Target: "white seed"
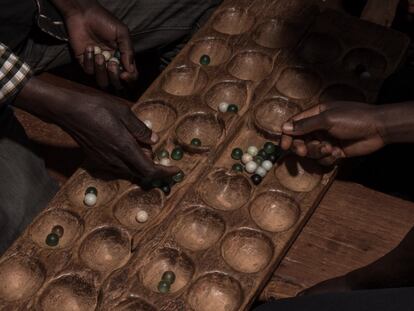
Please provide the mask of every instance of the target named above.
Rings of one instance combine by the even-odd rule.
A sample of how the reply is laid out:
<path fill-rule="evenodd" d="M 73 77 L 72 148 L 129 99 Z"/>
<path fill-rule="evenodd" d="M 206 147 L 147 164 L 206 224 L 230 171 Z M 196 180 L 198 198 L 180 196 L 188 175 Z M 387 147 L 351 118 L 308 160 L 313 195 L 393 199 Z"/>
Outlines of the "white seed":
<path fill-rule="evenodd" d="M 247 163 L 245 167 L 246 172 L 250 173 L 251 174 L 252 174 L 257 170 L 258 166 L 257 162 L 251 161 Z"/>
<path fill-rule="evenodd" d="M 160 164 L 163 166 L 170 166 L 171 164 L 171 162 L 169 158 L 164 158 L 160 160 Z"/>
<path fill-rule="evenodd" d="M 144 120 L 143 122 L 147 127 L 148 128 L 152 130 L 153 126 L 152 122 L 149 120 Z"/>
<path fill-rule="evenodd" d="M 255 172 L 255 174 L 260 175 L 258 176 L 264 177 L 268 174 L 267 173 L 266 169 L 265 169 L 262 167 L 258 167 Z"/>
<path fill-rule="evenodd" d="M 254 157 L 255 156 L 257 155 L 259 150 L 258 149 L 258 148 L 254 146 L 250 146 L 247 151 L 250 155 Z"/>
<path fill-rule="evenodd" d="M 229 105 L 229 104 L 225 102 L 221 102 L 219 105 L 219 111 L 223 113 L 226 113 L 228 109 Z"/>
<path fill-rule="evenodd" d="M 136 215 L 136 221 L 140 223 L 144 223 L 148 221 L 149 217 L 148 213 L 147 212 L 143 210 L 139 210 Z"/>
<path fill-rule="evenodd" d="M 96 195 L 92 193 L 89 193 L 85 195 L 84 200 L 85 205 L 89 206 L 90 207 L 94 206 L 97 202 L 97 197 Z"/>
<path fill-rule="evenodd" d="M 114 62 L 119 65 L 120 64 L 120 60 L 118 58 L 112 57 L 109 59 L 109 62 Z"/>
<path fill-rule="evenodd" d="M 248 153 L 246 153 L 242 156 L 242 160 L 243 164 L 246 164 L 252 161 L 253 161 L 253 157 Z"/>
<path fill-rule="evenodd" d="M 94 53 L 95 55 L 100 54 L 102 53 L 102 49 L 98 46 L 94 46 Z"/>
<path fill-rule="evenodd" d="M 263 162 L 261 166 L 267 171 L 270 171 L 272 169 L 273 165 L 273 163 L 271 161 L 267 160 Z"/>
<path fill-rule="evenodd" d="M 105 61 L 109 61 L 110 60 L 112 56 L 110 52 L 108 51 L 103 51 L 102 54 L 104 57 Z"/>

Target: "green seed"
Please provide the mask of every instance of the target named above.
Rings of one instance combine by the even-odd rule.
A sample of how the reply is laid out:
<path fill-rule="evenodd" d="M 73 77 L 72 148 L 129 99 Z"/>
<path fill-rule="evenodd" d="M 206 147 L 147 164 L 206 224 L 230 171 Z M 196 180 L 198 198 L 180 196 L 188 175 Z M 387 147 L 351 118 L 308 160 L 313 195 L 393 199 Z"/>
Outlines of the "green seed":
<path fill-rule="evenodd" d="M 181 171 L 174 176 L 172 178 L 174 182 L 178 183 L 182 182 L 185 176 L 184 172 Z"/>
<path fill-rule="evenodd" d="M 264 149 L 260 149 L 258 155 L 259 156 L 265 160 L 267 160 L 268 156 L 268 155 Z"/>
<path fill-rule="evenodd" d="M 239 109 L 237 105 L 232 104 L 230 105 L 229 106 L 227 112 L 234 113 L 238 113 Z"/>
<path fill-rule="evenodd" d="M 175 282 L 176 277 L 174 272 L 170 271 L 167 271 L 163 273 L 162 277 L 162 281 L 166 282 L 171 285 L 172 284 Z"/>
<path fill-rule="evenodd" d="M 273 154 L 276 152 L 276 145 L 271 142 L 267 142 L 266 144 L 265 142 L 264 149 L 265 151 L 268 155 Z"/>
<path fill-rule="evenodd" d="M 53 247 L 57 246 L 59 243 L 59 237 L 58 235 L 54 233 L 51 233 L 46 237 L 46 241 L 45 241 L 48 246 Z"/>
<path fill-rule="evenodd" d="M 209 56 L 207 55 L 202 55 L 200 58 L 200 64 L 203 65 L 208 66 L 210 64 L 211 60 Z"/>
<path fill-rule="evenodd" d="M 169 158 L 169 152 L 167 150 L 163 149 L 164 150 L 160 150 L 157 155 L 158 159 L 160 160 L 164 158 Z"/>
<path fill-rule="evenodd" d="M 85 196 L 87 194 L 93 194 L 97 196 L 98 194 L 98 192 L 96 188 L 94 187 L 88 187 L 85 192 Z"/>
<path fill-rule="evenodd" d="M 254 162 L 256 162 L 259 166 L 264 162 L 264 158 L 258 155 L 253 158 Z"/>
<path fill-rule="evenodd" d="M 64 232 L 64 228 L 62 226 L 58 225 L 53 227 L 51 232 L 55 234 L 60 238 L 63 236 Z"/>
<path fill-rule="evenodd" d="M 200 147 L 202 144 L 201 140 L 197 138 L 194 138 L 193 140 L 192 138 L 191 145 L 198 147 Z"/>
<path fill-rule="evenodd" d="M 232 166 L 232 170 L 236 172 L 241 173 L 244 171 L 244 168 L 242 164 L 237 163 Z"/>
<path fill-rule="evenodd" d="M 164 281 L 160 281 L 158 285 L 158 291 L 161 293 L 165 294 L 169 292 L 170 290 L 170 284 L 168 282 Z"/>
<path fill-rule="evenodd" d="M 178 161 L 182 159 L 184 154 L 183 150 L 179 147 L 178 147 L 174 149 L 171 154 L 172 159 Z"/>
<path fill-rule="evenodd" d="M 231 156 L 234 160 L 241 160 L 241 159 L 243 155 L 243 150 L 239 148 L 234 148 L 236 149 L 233 149 Z"/>

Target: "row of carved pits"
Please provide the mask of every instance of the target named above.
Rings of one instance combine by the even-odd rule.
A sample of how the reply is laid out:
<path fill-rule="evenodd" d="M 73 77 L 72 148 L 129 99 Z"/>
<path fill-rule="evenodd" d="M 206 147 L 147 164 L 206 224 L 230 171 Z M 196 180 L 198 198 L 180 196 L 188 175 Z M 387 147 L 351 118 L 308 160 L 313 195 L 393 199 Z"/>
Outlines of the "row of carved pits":
<path fill-rule="evenodd" d="M 201 94 L 206 87 L 209 81 L 208 75 L 202 67 L 198 66 L 192 66 L 182 65 L 169 70 L 162 79 L 161 84 L 162 90 L 171 95 L 178 96 L 189 96 L 197 94 Z M 252 81 L 256 83 L 260 82 L 268 76 L 273 71 L 273 58 L 263 52 L 252 50 L 237 53 L 229 62 L 227 66 L 227 70 L 230 75 L 235 78 L 244 81 Z"/>
<path fill-rule="evenodd" d="M 385 56 L 373 48 L 359 47 L 355 47 L 347 51 L 346 51 L 339 39 L 329 34 L 316 32 L 310 34 L 301 45 L 299 51 L 299 57 L 306 62 L 315 66 L 326 64 L 331 64 L 339 61 L 342 67 L 345 72 L 353 73 L 357 78 L 364 79 L 377 78 L 381 77 L 387 72 L 388 62 Z"/>
<path fill-rule="evenodd" d="M 304 30 L 303 26 L 292 21 L 287 21 L 281 18 L 275 18 L 267 19 L 263 22 L 258 23 L 255 28 L 255 18 L 249 11 L 241 8 L 228 8 L 217 13 L 212 22 L 213 29 L 219 33 L 231 36 L 244 34 L 248 32 L 253 34 L 252 38 L 255 43 L 263 47 L 271 49 L 284 48 L 289 48 L 294 46 L 299 40 L 302 35 Z"/>
<path fill-rule="evenodd" d="M 126 264 L 130 257 L 131 244 L 129 235 L 125 231 L 115 227 L 104 227 L 95 230 L 85 237 L 79 249 L 79 256 L 84 264 L 89 268 L 102 273 L 109 273 L 121 267 Z M 46 277 L 46 270 L 44 264 L 37 260 L 23 255 L 16 254 L 3 260 L 0 264 L 0 276 L 2 280 L 0 287 L 0 301 L 12 302 L 29 299 L 42 287 Z M 51 280 L 39 295 L 37 304 L 40 310 L 94 310 L 97 302 L 97 291 L 92 282 L 88 281 L 76 273 L 73 273 Z"/>
<path fill-rule="evenodd" d="M 203 102 L 215 111 L 220 113 L 220 105 L 227 102 L 227 106 L 232 105 L 237 106 L 237 110 L 243 112 L 248 108 L 249 96 L 248 87 L 246 83 L 241 81 L 223 81 L 213 85 L 203 96 Z M 177 110 L 168 103 L 162 100 L 152 100 L 141 103 L 133 108 L 133 110 L 136 115 L 141 121 L 145 122 L 149 121 L 152 126 L 152 130 L 157 133 L 161 133 L 169 129 L 174 125 L 178 118 Z M 181 123 L 188 124 L 185 119 Z"/>
<path fill-rule="evenodd" d="M 360 89 L 345 83 L 334 83 L 323 88 L 323 83 L 319 74 L 312 70 L 301 67 L 288 67 L 283 69 L 275 85 L 275 90 L 280 94 L 294 101 L 309 101 L 318 96 L 320 102 L 335 100 L 366 101 L 366 96 Z"/>
<path fill-rule="evenodd" d="M 79 251 L 79 255 L 83 263 L 93 270 L 101 272 L 106 272 L 114 270 L 123 264 L 129 257 L 131 245 L 129 234 L 124 230 L 114 227 L 109 226 L 96 229 L 89 233 L 83 239 Z M 42 215 L 30 228 L 29 233 L 31 238 L 39 247 L 51 250 L 55 250 L 68 248 L 74 245 L 82 236 L 84 229 L 83 221 L 76 215 L 70 212 L 62 210 L 53 210 Z M 49 235 L 55 226 L 60 226 L 63 230 L 58 244 L 54 246 L 49 246 L 47 240 Z"/>
<path fill-rule="evenodd" d="M 196 268 L 192 258 L 182 251 L 174 248 L 163 248 L 154 253 L 146 259 L 144 265 L 140 268 L 139 275 L 142 284 L 148 289 L 155 293 L 159 293 L 159 283 L 166 271 L 174 273 L 175 280 L 165 295 L 173 295 L 181 293 L 183 289 L 189 286 L 187 293 L 187 300 L 190 306 L 194 307 L 196 302 L 204 299 L 208 297 L 213 301 L 207 302 L 217 307 L 219 303 L 223 300 L 232 307 L 228 310 L 236 310 L 236 307 L 240 305 L 241 300 L 234 297 L 234 289 L 237 288 L 237 298 L 241 298 L 242 291 L 239 282 L 231 277 L 224 274 L 218 273 L 207 274 L 194 281 L 194 276 Z M 221 255 L 226 263 L 238 273 L 248 274 L 260 272 L 268 266 L 273 256 L 274 248 L 272 241 L 265 235 L 258 231 L 249 229 L 240 229 L 228 233 L 223 238 L 221 242 Z M 210 229 L 205 232 L 208 234 L 213 234 L 217 239 L 222 229 L 213 221 L 212 227 L 206 226 L 201 230 Z M 220 286 L 219 280 L 226 280 L 225 284 L 231 283 L 234 286 Z M 222 305 L 218 310 L 224 310 Z M 204 310 L 210 310 L 209 306 Z M 195 223 L 200 225 L 200 221 Z M 188 237 L 184 238 L 188 241 Z"/>
<path fill-rule="evenodd" d="M 193 310 L 206 311 L 235 311 L 239 309 L 243 299 L 243 291 L 239 282 L 230 276 L 219 272 L 212 272 L 204 275 L 197 279 L 191 287 L 186 299 L 188 304 Z M 153 311 L 158 309 L 144 300 L 139 298 L 130 298 L 118 304 L 115 308 L 116 311 L 134 311 L 138 310 Z"/>
<path fill-rule="evenodd" d="M 16 304 L 17 301 L 26 300 L 32 297 L 44 285 L 46 273 L 44 266 L 34 258 L 30 258 L 25 255 L 16 254 L 3 260 L 0 264 L 0 276 L 2 281 L 0 285 L 0 301 Z M 57 278 L 48 283 L 39 296 L 37 300 L 37 308 L 46 311 L 59 309 L 64 311 L 75 310 L 94 310 L 97 303 L 97 291 L 92 283 L 79 275 L 73 274 L 69 274 Z"/>

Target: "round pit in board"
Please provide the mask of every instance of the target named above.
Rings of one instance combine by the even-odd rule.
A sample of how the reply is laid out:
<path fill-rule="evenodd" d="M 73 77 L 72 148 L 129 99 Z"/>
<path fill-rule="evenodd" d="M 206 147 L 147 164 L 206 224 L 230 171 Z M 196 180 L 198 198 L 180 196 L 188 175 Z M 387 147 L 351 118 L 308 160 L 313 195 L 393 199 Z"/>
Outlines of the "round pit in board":
<path fill-rule="evenodd" d="M 119 189 L 119 185 L 117 181 L 112 181 L 113 178 L 108 181 L 107 180 L 109 176 L 105 174 L 98 173 L 94 174 L 94 177 L 90 176 L 87 172 L 82 172 L 69 183 L 66 193 L 67 198 L 71 204 L 75 207 L 89 208 L 91 207 L 95 208 L 99 207 L 108 203 L 113 199 L 114 199 Z M 85 193 L 89 190 L 94 189 L 92 188 L 96 189 L 96 193 L 93 192 Z M 91 195 L 91 202 L 88 198 L 85 203 L 86 196 Z M 86 205 L 88 202 L 92 204 L 90 206 Z M 94 201 L 96 197 L 96 203 Z"/>
<path fill-rule="evenodd" d="M 241 111 L 247 102 L 247 90 L 246 83 L 238 81 L 237 82 L 229 81 L 225 82 L 221 82 L 217 84 L 210 88 L 204 97 L 204 101 L 208 106 L 217 111 L 224 113 L 228 112 L 229 105 L 236 105 Z"/>
<path fill-rule="evenodd" d="M 152 256 L 140 270 L 140 278 L 145 287 L 156 293 L 159 293 L 159 285 L 165 272 L 170 271 L 175 274 L 175 281 L 170 284 L 168 292 L 164 293 L 174 293 L 180 290 L 190 282 L 194 273 L 194 266 L 191 260 L 186 254 L 175 249 L 168 248 L 164 248 Z"/>
<path fill-rule="evenodd" d="M 290 67 L 283 70 L 276 84 L 276 89 L 282 94 L 290 98 L 299 100 L 303 100 L 312 98 L 320 90 L 322 82 L 319 75 L 312 71 L 303 68 L 295 67 Z"/>
<path fill-rule="evenodd" d="M 180 96 L 188 96 L 197 93 L 205 87 L 207 83 L 208 78 L 205 72 L 199 67 L 190 67 L 184 66 L 175 68 L 167 72 L 164 77 L 162 84 L 162 89 L 166 92 L 173 95 Z"/>
<path fill-rule="evenodd" d="M 273 137 L 280 137 L 282 130 L 282 125 L 292 117 L 298 114 L 301 110 L 299 106 L 285 99 L 281 98 L 274 98 L 272 99 L 266 100 L 261 103 L 254 109 L 253 114 L 254 122 L 256 126 L 260 131 Z"/>
<path fill-rule="evenodd" d="M 138 229 L 145 225 L 145 222 L 137 222 L 137 214 L 141 211 L 145 211 L 148 215 L 149 218 L 153 218 L 158 215 L 164 206 L 164 196 L 160 189 L 153 189 L 146 191 L 136 188 L 129 191 L 120 198 L 113 208 L 114 217 L 124 226 L 130 229 Z"/>
<path fill-rule="evenodd" d="M 213 246 L 221 237 L 224 233 L 225 229 L 225 221 L 218 215 L 216 213 L 204 208 L 197 208 L 189 213 L 183 214 L 178 217 L 173 227 L 173 235 L 177 243 L 183 247 L 192 251 L 199 251 L 207 249 Z"/>
<path fill-rule="evenodd" d="M 71 212 L 57 209 L 55 210 L 49 211 L 40 216 L 32 225 L 29 230 L 29 234 L 31 239 L 42 248 L 65 248 L 71 246 L 75 240 L 79 237 L 83 230 L 83 224 L 79 216 Z M 55 231 L 59 226 L 59 231 L 65 232 L 60 237 Z"/>
<path fill-rule="evenodd" d="M 250 30 L 254 24 L 255 20 L 253 16 L 246 10 L 239 8 L 230 8 L 218 12 L 215 16 L 212 23 L 214 29 L 219 32 L 230 35 L 238 35 L 246 32 Z"/>
<path fill-rule="evenodd" d="M 229 73 L 233 76 L 241 80 L 257 82 L 261 81 L 265 78 L 272 72 L 273 66 L 273 62 L 272 58 L 265 54 L 261 52 L 255 51 L 247 51 L 238 54 L 231 60 L 227 68 Z"/>
<path fill-rule="evenodd" d="M 388 64 L 386 59 L 383 55 L 376 51 L 371 49 L 365 48 L 357 48 L 348 52 L 345 56 L 343 60 L 343 65 L 345 70 L 352 73 L 358 77 L 362 79 L 377 78 L 383 76 L 387 70 Z"/>
<path fill-rule="evenodd" d="M 269 238 L 265 236 L 265 235 L 255 231 L 246 229 L 235 231 L 228 234 L 224 237 L 221 248 L 223 258 L 229 266 L 238 271 L 244 273 L 255 273 L 261 271 L 269 264 L 273 254 L 273 245 Z"/>
<path fill-rule="evenodd" d="M 248 179 L 244 175 L 229 172 L 223 169 L 218 169 L 207 176 L 202 182 L 199 188 L 199 190 L 202 200 L 208 205 L 219 210 L 235 210 L 240 208 L 248 202 L 252 193 L 252 187 Z"/>
<path fill-rule="evenodd" d="M 303 43 L 302 48 L 300 52 L 303 59 L 312 64 L 330 63 L 334 62 L 340 58 L 342 53 L 342 46 L 340 42 L 334 37 L 330 35 L 322 33 L 312 33 L 307 37 Z"/>
<path fill-rule="evenodd" d="M 34 259 L 21 255 L 16 255 L 0 260 L 0 301 L 3 300 L 7 302 L 12 302 L 28 298 L 38 291 L 38 290 L 43 284 L 45 277 L 45 270 L 41 263 Z"/>
<path fill-rule="evenodd" d="M 125 264 L 129 259 L 131 252 L 131 242 L 127 233 L 117 228 L 111 227 L 105 227 L 94 231 L 85 238 L 80 248 L 80 256 L 82 260 L 87 266 L 93 270 L 107 273 L 116 270 Z"/>
<path fill-rule="evenodd" d="M 177 142 L 178 140 L 179 145 L 191 152 L 202 152 L 207 151 L 218 143 L 223 133 L 224 127 L 223 122 L 213 114 L 200 112 L 201 113 L 195 113 L 188 115 L 178 124 L 175 132 Z M 195 137 L 203 144 L 199 146 L 192 145 L 192 142 Z"/>
<path fill-rule="evenodd" d="M 362 91 L 358 89 L 348 85 L 344 84 L 335 84 L 330 86 L 329 86 L 324 90 L 320 96 L 320 102 L 328 102 L 336 100 L 352 101 L 361 102 L 366 102 L 366 97 Z"/>
<path fill-rule="evenodd" d="M 85 310 L 96 310 L 98 295 L 97 290 L 92 283 L 91 283 L 77 275 L 65 275 L 51 282 L 45 290 L 41 294 L 38 301 L 38 309 L 44 311 L 54 311 L 58 310 L 62 311 Z"/>
<path fill-rule="evenodd" d="M 151 128 L 154 132 L 159 133 L 171 127 L 177 118 L 177 114 L 175 109 L 174 109 L 164 101 L 148 101 L 134 106 L 133 111 L 140 120 L 150 122 L 152 127 Z"/>
<path fill-rule="evenodd" d="M 190 58 L 193 63 L 198 65 L 207 66 L 217 66 L 226 62 L 230 58 L 231 54 L 231 49 L 228 44 L 225 40 L 212 38 L 208 38 L 200 41 L 195 42 L 190 51 Z"/>
<path fill-rule="evenodd" d="M 194 310 L 201 311 L 235 311 L 239 310 L 243 297 L 242 289 L 239 283 L 230 276 L 218 273 L 212 273 L 203 276 L 196 281 L 190 289 L 187 302 Z"/>
<path fill-rule="evenodd" d="M 273 19 L 263 23 L 258 26 L 253 35 L 253 40 L 259 45 L 264 47 L 273 49 L 278 48 L 285 48 L 294 47 L 300 39 L 303 32 L 303 27 L 289 23 L 281 19 Z"/>
<path fill-rule="evenodd" d="M 261 229 L 271 232 L 283 232 L 288 230 L 296 224 L 298 220 L 300 212 L 299 205 L 295 201 L 285 194 L 275 191 L 263 193 L 257 196 L 251 204 L 250 209 L 250 213 L 252 218 Z"/>
<path fill-rule="evenodd" d="M 324 172 L 322 168 L 318 165 L 316 161 L 306 158 L 297 157 L 297 156 L 286 156 L 279 165 L 275 169 L 275 176 L 283 186 L 290 190 L 297 192 L 309 192 L 319 185 L 322 179 Z"/>

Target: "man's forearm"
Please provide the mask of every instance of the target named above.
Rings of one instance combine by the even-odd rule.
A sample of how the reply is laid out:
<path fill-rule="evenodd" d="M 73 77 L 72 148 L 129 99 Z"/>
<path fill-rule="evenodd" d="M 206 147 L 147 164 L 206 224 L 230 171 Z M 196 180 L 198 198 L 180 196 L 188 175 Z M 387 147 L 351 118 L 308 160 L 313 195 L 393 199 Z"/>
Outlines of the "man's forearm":
<path fill-rule="evenodd" d="M 78 104 L 87 99 L 94 96 L 99 95 L 100 91 L 48 74 L 41 74 L 30 79 L 15 100 L 13 105 L 39 117 L 51 121 L 60 125 L 63 120 L 67 115 L 75 113 Z"/>
<path fill-rule="evenodd" d="M 99 4 L 96 0 L 50 0 L 58 9 L 61 13 L 63 16 L 67 17 L 77 13 Z"/>
<path fill-rule="evenodd" d="M 414 143 L 414 102 L 403 102 L 403 103 L 383 105 L 378 108 L 379 116 L 380 120 L 383 125 L 382 131 L 382 135 L 384 140 L 386 144 L 397 143 Z"/>

